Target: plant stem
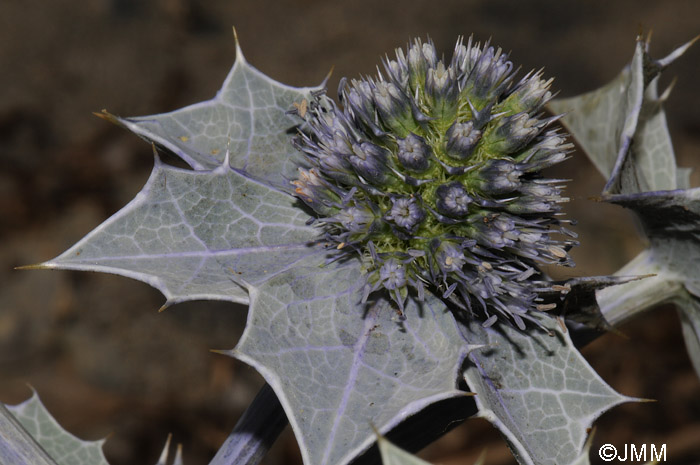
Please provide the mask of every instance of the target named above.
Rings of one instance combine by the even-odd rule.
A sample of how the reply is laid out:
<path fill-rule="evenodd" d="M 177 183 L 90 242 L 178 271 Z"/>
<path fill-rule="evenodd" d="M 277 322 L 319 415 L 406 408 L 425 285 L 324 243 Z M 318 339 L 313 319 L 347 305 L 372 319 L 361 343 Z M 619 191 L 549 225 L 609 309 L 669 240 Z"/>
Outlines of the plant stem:
<path fill-rule="evenodd" d="M 266 383 L 261 389 L 238 422 L 231 433 L 212 460 L 209 465 L 257 465 L 287 424 L 288 420 L 280 403 L 271 387 Z"/>

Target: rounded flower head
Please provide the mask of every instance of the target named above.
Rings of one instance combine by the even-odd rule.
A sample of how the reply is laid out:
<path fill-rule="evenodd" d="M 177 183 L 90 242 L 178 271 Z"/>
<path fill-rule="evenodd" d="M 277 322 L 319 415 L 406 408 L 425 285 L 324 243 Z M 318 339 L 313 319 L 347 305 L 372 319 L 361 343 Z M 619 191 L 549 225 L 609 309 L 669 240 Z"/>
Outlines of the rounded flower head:
<path fill-rule="evenodd" d="M 439 59 L 433 43 L 416 40 L 384 62 L 384 72 L 376 77 L 340 82 L 340 105 L 323 94 L 315 96 L 304 115 L 305 129 L 296 140 L 297 148 L 304 153 L 309 164 L 292 183 L 299 198 L 315 211 L 331 245 L 331 260 L 354 255 L 362 260 L 367 279 L 363 299 L 383 290 L 402 308 L 409 292 L 420 300 L 428 290 L 490 325 L 500 317 L 521 327 L 541 305 L 539 293 L 550 289 L 546 279 L 537 280 L 540 264 L 574 265 L 567 252 L 574 242 L 566 237 L 558 205 L 568 199 L 561 196 L 561 180 L 543 178 L 541 170 L 565 159 L 572 146 L 551 125 L 557 118 L 544 116 L 541 109 L 551 97 L 550 80 L 543 80 L 540 73 L 531 73 L 515 82 L 513 66 L 501 49 L 472 42 L 471 37 L 467 43 L 458 40 L 451 60 Z"/>

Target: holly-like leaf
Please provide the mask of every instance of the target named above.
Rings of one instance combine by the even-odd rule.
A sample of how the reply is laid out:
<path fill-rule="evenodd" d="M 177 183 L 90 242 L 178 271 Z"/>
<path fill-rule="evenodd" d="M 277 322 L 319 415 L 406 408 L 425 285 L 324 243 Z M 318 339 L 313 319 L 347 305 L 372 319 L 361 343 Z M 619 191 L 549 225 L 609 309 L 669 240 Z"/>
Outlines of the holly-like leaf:
<path fill-rule="evenodd" d="M 309 258 L 303 267 L 280 274 L 251 292 L 251 305 L 246 329 L 238 345 L 231 354 L 255 367 L 275 390 L 295 432 L 306 464 L 345 464 L 367 449 L 375 439 L 372 425 L 385 433 L 410 415 L 440 400 L 466 394 L 455 387 L 461 363 L 468 347 L 458 331 L 453 316 L 440 301 L 428 294 L 424 303 L 409 302 L 405 308 L 405 319 L 401 319 L 392 305 L 382 299 L 366 304 L 361 303 L 364 280 L 356 261 L 320 268 L 317 258 Z"/>
<path fill-rule="evenodd" d="M 56 463 L 45 451 L 41 446 L 26 430 L 4 404 L 0 403 L 0 463 L 7 464 L 48 465 L 56 465 Z"/>
<path fill-rule="evenodd" d="M 309 244 L 317 239 L 318 229 L 305 225 L 309 217 L 291 196 L 245 176 L 225 163 L 211 171 L 190 171 L 167 166 L 157 160 L 148 183 L 132 202 L 60 256 L 39 267 L 99 271 L 118 274 L 144 281 L 160 290 L 166 296 L 168 304 L 195 299 L 225 300 L 248 303 L 246 286 L 255 286 L 275 274 L 293 267 L 305 256 L 322 253 L 320 248 Z"/>
<path fill-rule="evenodd" d="M 383 465 L 430 465 L 430 463 L 421 459 L 413 454 L 404 450 L 397 446 L 381 435 L 377 435 L 377 442 Z"/>
<path fill-rule="evenodd" d="M 609 178 L 618 165 L 618 170 L 631 145 L 631 141 L 636 128 L 644 91 L 643 68 L 643 44 L 638 41 L 632 62 L 622 71 L 618 77 L 604 87 L 583 95 L 571 98 L 554 100 L 548 103 L 548 107 L 555 113 L 565 113 L 562 122 L 577 141 L 604 177 Z"/>
<path fill-rule="evenodd" d="M 698 271 L 700 260 L 700 188 L 681 190 L 649 192 L 635 194 L 610 196 L 606 198 L 609 202 L 624 206 L 635 212 L 649 241 L 649 250 L 642 253 L 645 259 L 636 261 L 638 265 L 635 271 L 656 273 L 655 286 L 650 286 L 646 281 L 622 290 L 627 293 L 636 292 L 653 299 L 655 304 L 661 301 L 673 301 L 680 309 L 684 335 L 689 354 L 698 374 L 700 374 L 700 291 Z M 601 294 L 600 299 L 610 308 L 608 312 L 617 311 L 608 303 L 614 299 L 620 300 L 620 295 L 612 289 Z M 640 287 L 646 285 L 646 289 Z"/>
<path fill-rule="evenodd" d="M 680 316 L 682 331 L 690 359 L 696 372 L 700 375 L 700 295 L 696 293 L 677 297 L 675 301 L 680 308 Z"/>
<path fill-rule="evenodd" d="M 489 420 L 504 434 L 520 464 L 555 465 L 573 464 L 581 457 L 589 428 L 594 420 L 610 408 L 632 399 L 619 394 L 603 381 L 574 347 L 567 332 L 563 332 L 554 319 L 544 318 L 540 322 L 551 333 L 530 331 L 526 335 L 507 325 L 486 329 L 477 323 L 470 323 L 464 333 L 471 344 L 488 344 L 488 348 L 471 352 L 468 358 L 470 363 L 465 372 L 465 378 L 470 389 L 475 392 L 479 415 Z"/>
<path fill-rule="evenodd" d="M 383 465 L 430 465 L 430 463 L 399 447 L 380 434 L 377 434 L 377 442 Z M 485 453 L 482 454 L 473 465 L 483 465 L 485 458 Z"/>
<path fill-rule="evenodd" d="M 119 274 L 146 282 L 160 290 L 171 304 L 186 300 L 209 299 L 248 303 L 245 287 L 262 281 L 267 276 L 293 265 L 297 259 L 311 252 L 307 243 L 316 239 L 317 230 L 304 224 L 309 218 L 283 190 L 296 172 L 300 157 L 290 144 L 298 123 L 289 113 L 295 102 L 300 102 L 322 87 L 295 88 L 278 83 L 249 65 L 236 42 L 236 61 L 222 88 L 213 99 L 166 114 L 132 118 L 119 118 L 104 112 L 103 116 L 172 151 L 201 173 L 177 170 L 157 162 L 146 186 L 132 202 L 62 255 L 35 267 L 99 271 Z"/>
<path fill-rule="evenodd" d="M 552 101 L 548 105 L 553 112 L 566 114 L 562 121 L 598 169 L 608 181 L 603 192 L 609 194 L 675 189 L 679 178 L 688 175 L 678 173 L 662 106 L 663 101 L 669 96 L 667 91 L 659 98 L 658 91 L 658 76 L 662 70 L 687 50 L 694 41 L 689 42 L 661 60 L 652 60 L 648 53 L 648 43 L 638 39 L 632 61 L 614 80 L 602 88 L 580 96 Z"/>
<path fill-rule="evenodd" d="M 236 39 L 236 60 L 221 89 L 213 99 L 167 113 L 140 117 L 120 118 L 105 112 L 102 116 L 171 151 L 197 170 L 210 170 L 222 165 L 227 150 L 231 152 L 230 165 L 278 187 L 287 184 L 287 180 L 296 176 L 297 167 L 301 158 L 290 142 L 300 121 L 289 114 L 294 104 L 310 98 L 310 93 L 322 90 L 324 86 L 297 88 L 279 83 L 248 64 Z"/>
<path fill-rule="evenodd" d="M 578 459 L 574 461 L 571 465 L 590 465 L 590 451 L 593 443 L 593 439 L 595 432 L 595 427 L 589 435 L 582 452 Z"/>
<path fill-rule="evenodd" d="M 653 60 L 648 53 L 648 44 L 638 40 L 633 61 L 615 80 L 603 88 L 581 96 L 550 102 L 550 108 L 557 112 L 569 111 L 563 121 L 589 157 L 608 180 L 603 193 L 603 200 L 623 206 L 634 211 L 641 222 L 644 233 L 650 246 L 617 274 L 654 276 L 647 279 L 601 290 L 597 296 L 601 310 L 611 324 L 618 324 L 635 314 L 664 302 L 674 301 L 680 309 L 684 335 L 691 358 L 700 375 L 700 326 L 697 264 L 700 259 L 700 194 L 698 189 L 689 189 L 689 170 L 677 167 L 662 103 L 669 97 L 670 89 L 658 96 L 658 77 L 662 70 L 683 54 L 698 38 L 696 37 L 661 60 Z"/>
<path fill-rule="evenodd" d="M 22 432 L 0 413 L 0 417 L 3 427 L 0 431 L 0 458 L 3 464 L 42 465 L 108 465 L 102 451 L 103 440 L 97 441 L 83 441 L 64 430 L 45 408 L 35 392 L 30 399 L 15 406 L 7 406 L 7 411 L 21 424 Z"/>

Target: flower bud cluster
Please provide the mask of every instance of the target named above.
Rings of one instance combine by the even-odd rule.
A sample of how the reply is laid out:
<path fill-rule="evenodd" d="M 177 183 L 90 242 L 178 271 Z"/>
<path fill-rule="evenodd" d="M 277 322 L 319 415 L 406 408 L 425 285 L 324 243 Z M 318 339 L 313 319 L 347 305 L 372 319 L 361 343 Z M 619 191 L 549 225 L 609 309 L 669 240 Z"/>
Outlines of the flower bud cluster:
<path fill-rule="evenodd" d="M 428 290 L 492 324 L 500 317 L 522 328 L 541 304 L 539 293 L 550 289 L 537 267 L 544 264 L 573 265 L 567 251 L 575 244 L 560 212 L 562 180 L 544 178 L 540 171 L 565 159 L 572 146 L 551 125 L 557 118 L 543 115 L 543 106 L 551 97 L 551 80 L 544 81 L 540 73 L 530 73 L 515 83 L 513 66 L 500 49 L 469 41 L 465 44 L 460 38 L 450 61 L 439 58 L 432 42 L 413 41 L 406 50 L 397 49 L 395 59 L 384 59 L 384 72 L 373 78 L 340 81 L 339 105 L 323 94 L 316 94 L 301 117 L 306 121 L 295 145 L 307 158 L 308 168 L 299 168 L 299 177 L 292 182 L 297 196 L 315 211 L 332 247 L 329 261 L 353 255 L 362 258 L 367 278 L 364 299 L 384 289 L 402 310 L 409 291 L 421 299 Z"/>

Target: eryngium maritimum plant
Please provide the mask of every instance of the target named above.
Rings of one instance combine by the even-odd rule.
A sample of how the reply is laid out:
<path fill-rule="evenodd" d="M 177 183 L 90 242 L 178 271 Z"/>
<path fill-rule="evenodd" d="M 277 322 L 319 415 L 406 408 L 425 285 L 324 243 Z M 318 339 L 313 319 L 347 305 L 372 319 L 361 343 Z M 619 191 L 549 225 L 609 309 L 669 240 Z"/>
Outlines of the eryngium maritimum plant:
<path fill-rule="evenodd" d="M 398 48 L 395 59 L 384 59 L 384 72 L 375 77 L 341 82 L 339 91 L 340 105 L 321 93 L 299 107 L 298 114 L 306 120 L 305 131 L 297 138 L 297 146 L 306 156 L 309 166 L 293 181 L 298 197 L 315 211 L 336 251 L 331 253 L 331 261 L 359 254 L 368 276 L 363 299 L 384 288 L 402 310 L 409 291 L 422 300 L 426 288 L 443 296 L 470 313 L 484 317 L 486 327 L 502 316 L 524 329 L 524 320 L 532 320 L 531 312 L 551 309 L 537 295 L 552 286 L 539 277 L 538 264 L 574 265 L 567 252 L 574 242 L 560 215 L 562 180 L 544 178 L 540 171 L 565 159 L 572 146 L 551 125 L 558 117 L 545 117 L 543 107 L 552 95 L 549 89 L 551 82 L 532 72 L 516 82 L 512 64 L 499 49 L 470 40 L 465 44 L 459 39 L 450 62 L 438 57 L 433 43 L 414 40 L 406 52 Z"/>

